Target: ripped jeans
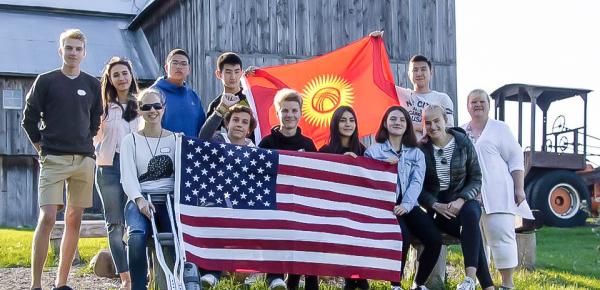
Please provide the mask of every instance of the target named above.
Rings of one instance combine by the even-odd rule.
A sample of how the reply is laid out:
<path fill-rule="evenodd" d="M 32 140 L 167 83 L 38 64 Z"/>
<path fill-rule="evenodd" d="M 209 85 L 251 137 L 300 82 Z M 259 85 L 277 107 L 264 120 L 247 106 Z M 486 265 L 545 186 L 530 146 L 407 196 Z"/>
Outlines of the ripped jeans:
<path fill-rule="evenodd" d="M 98 166 L 96 170 L 96 187 L 102 202 L 104 215 L 109 242 L 109 247 L 117 273 L 121 273 L 129 271 L 128 265 L 126 248 L 123 239 L 125 232 L 125 227 L 124 212 L 127 199 L 120 182 L 120 167 L 119 154 L 116 152 L 112 166 Z"/>

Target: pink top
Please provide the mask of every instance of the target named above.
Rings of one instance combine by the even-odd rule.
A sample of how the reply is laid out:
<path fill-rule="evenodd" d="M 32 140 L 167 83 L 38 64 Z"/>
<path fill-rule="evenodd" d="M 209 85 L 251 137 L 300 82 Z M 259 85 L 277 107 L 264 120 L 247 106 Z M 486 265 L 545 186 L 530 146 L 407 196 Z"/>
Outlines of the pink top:
<path fill-rule="evenodd" d="M 129 122 L 122 118 L 123 110 L 126 109 L 126 104 L 123 104 L 123 109 L 115 103 L 110 103 L 108 110 L 108 116 L 103 115 L 98 133 L 94 138 L 94 144 L 96 148 L 96 152 L 97 158 L 95 163 L 99 166 L 109 166 L 113 164 L 113 160 L 115 153 L 119 153 L 121 141 L 126 134 L 139 131 L 140 119 L 141 118 L 137 117 Z"/>

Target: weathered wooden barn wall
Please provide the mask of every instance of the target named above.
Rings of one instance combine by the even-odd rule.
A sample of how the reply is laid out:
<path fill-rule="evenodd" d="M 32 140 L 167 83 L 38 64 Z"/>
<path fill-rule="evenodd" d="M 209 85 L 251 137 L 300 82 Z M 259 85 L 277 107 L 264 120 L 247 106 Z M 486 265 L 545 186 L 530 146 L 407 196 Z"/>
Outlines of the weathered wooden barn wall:
<path fill-rule="evenodd" d="M 28 156 L 37 155 L 34 148 L 30 143 L 25 132 L 21 127 L 21 123 L 23 115 L 23 109 L 3 109 L 0 103 L 0 136 L 4 139 L 0 139 L 0 155 L 24 155 Z M 0 79 L 0 95 L 4 89 L 19 90 L 23 93 L 23 97 L 22 104 L 25 105 L 25 96 L 32 85 L 35 77 L 18 77 L 2 76 Z"/>
<path fill-rule="evenodd" d="M 36 224 L 38 210 L 37 193 L 38 171 L 37 160 L 29 156 L 12 156 L 0 155 L 0 226 L 17 227 L 23 226 L 30 227 Z"/>
<path fill-rule="evenodd" d="M 164 64 L 164 58 L 172 48 L 179 47 L 186 49 L 192 58 L 192 74 L 188 82 L 202 97 L 205 104 L 214 98 L 220 89 L 214 74 L 216 57 L 222 52 L 233 51 L 242 55 L 245 67 L 249 65 L 262 66 L 290 63 L 322 54 L 343 46 L 364 36 L 372 31 L 381 29 L 385 31 L 384 38 L 397 83 L 403 86 L 410 86 L 406 73 L 409 57 L 418 53 L 430 57 L 434 63 L 433 89 L 446 92 L 456 101 L 456 73 L 455 0 L 268 0 L 244 1 L 222 0 L 165 0 L 153 11 L 139 22 L 159 63 Z"/>
<path fill-rule="evenodd" d="M 0 226 L 7 226 L 14 227 L 35 225 L 37 218 L 38 207 L 37 202 L 37 174 L 38 170 L 37 161 L 33 156 L 37 155 L 20 125 L 22 118 L 22 109 L 4 109 L 0 104 Z M 22 104 L 25 105 L 25 96 L 33 83 L 35 77 L 23 77 L 1 76 L 0 81 L 0 94 L 5 90 L 20 90 L 23 94 Z"/>
<path fill-rule="evenodd" d="M 15 227 L 19 226 L 30 227 L 35 226 L 38 214 L 37 191 L 39 167 L 37 159 L 37 153 L 31 144 L 25 132 L 21 127 L 23 109 L 3 109 L 0 102 L 0 226 Z M 25 98 L 35 80 L 35 76 L 0 76 L 0 101 L 3 89 L 21 90 L 23 94 L 22 103 L 25 107 Z M 101 200 L 95 191 L 93 200 L 94 206 L 84 211 L 91 216 L 98 217 L 101 213 Z"/>

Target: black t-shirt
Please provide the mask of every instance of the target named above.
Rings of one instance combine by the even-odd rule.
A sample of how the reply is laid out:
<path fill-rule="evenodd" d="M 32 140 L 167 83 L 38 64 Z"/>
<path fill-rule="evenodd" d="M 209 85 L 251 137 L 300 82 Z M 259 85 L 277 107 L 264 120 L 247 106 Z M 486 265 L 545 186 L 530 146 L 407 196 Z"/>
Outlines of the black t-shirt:
<path fill-rule="evenodd" d="M 100 82 L 94 77 L 84 72 L 80 72 L 79 76 L 73 79 L 66 76 L 61 70 L 57 69 L 40 75 L 36 79 L 27 96 L 26 106 L 24 110 L 24 116 L 22 124 L 30 140 L 34 143 L 40 142 L 43 155 L 50 154 L 60 155 L 69 154 L 80 154 L 94 157 L 93 139 L 99 128 L 102 111 L 102 102 L 100 94 Z"/>
<path fill-rule="evenodd" d="M 259 148 L 274 149 L 287 150 L 298 151 L 315 152 L 317 151 L 316 147 L 311 139 L 303 135 L 300 128 L 297 128 L 296 135 L 288 137 L 283 135 L 280 131 L 279 125 L 271 128 L 271 134 L 262 139 L 258 146 Z"/>
<path fill-rule="evenodd" d="M 337 151 L 335 147 L 329 144 L 326 144 L 319 149 L 319 152 L 323 153 L 342 154 L 346 153 L 347 152 L 353 152 L 350 147 L 340 147 Z M 363 156 L 366 149 L 364 145 L 362 144 L 358 144 L 360 145 L 359 152 L 355 152 L 353 153 L 357 153 L 357 156 Z"/>

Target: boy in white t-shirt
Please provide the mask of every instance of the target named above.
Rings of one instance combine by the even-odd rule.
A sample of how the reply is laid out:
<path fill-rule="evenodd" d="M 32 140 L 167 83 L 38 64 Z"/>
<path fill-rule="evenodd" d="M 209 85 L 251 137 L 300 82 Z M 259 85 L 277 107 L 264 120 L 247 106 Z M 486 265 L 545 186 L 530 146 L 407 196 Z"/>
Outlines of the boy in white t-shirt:
<path fill-rule="evenodd" d="M 443 107 L 448 118 L 447 126 L 456 126 L 454 119 L 454 109 L 453 102 L 447 94 L 435 91 L 430 89 L 430 83 L 432 78 L 433 72 L 431 61 L 426 57 L 422 55 L 414 55 L 409 62 L 408 75 L 410 80 L 413 85 L 413 90 L 397 86 L 396 89 L 399 100 L 404 102 L 412 120 L 417 139 L 420 140 L 424 135 L 421 119 L 422 110 L 429 105 L 439 105 Z M 383 37 L 383 31 L 374 31 L 368 35 L 372 37 Z"/>
<path fill-rule="evenodd" d="M 455 126 L 454 122 L 453 103 L 450 97 L 444 93 L 435 91 L 430 89 L 430 83 L 433 72 L 431 61 L 424 56 L 420 55 L 415 55 L 410 59 L 408 73 L 409 78 L 413 86 L 413 90 L 408 89 L 396 86 L 397 94 L 400 99 L 405 101 L 418 139 L 420 139 L 424 134 L 421 122 L 421 113 L 424 108 L 429 105 L 440 105 L 444 108 L 448 118 L 448 126 Z"/>

